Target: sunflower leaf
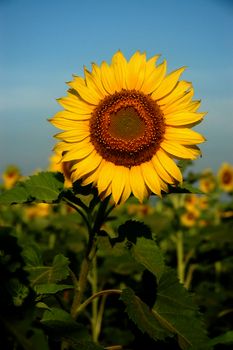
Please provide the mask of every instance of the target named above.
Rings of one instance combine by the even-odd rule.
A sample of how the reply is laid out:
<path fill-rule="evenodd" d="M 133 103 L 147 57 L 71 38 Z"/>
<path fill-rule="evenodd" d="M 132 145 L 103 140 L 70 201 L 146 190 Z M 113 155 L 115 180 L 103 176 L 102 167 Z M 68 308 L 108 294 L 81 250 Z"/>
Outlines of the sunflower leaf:
<path fill-rule="evenodd" d="M 164 263 L 163 256 L 161 251 L 157 245 L 156 242 L 150 239 L 146 239 L 145 237 L 138 237 L 136 244 L 133 244 L 130 249 L 132 256 L 135 260 L 141 264 L 154 275 L 155 275 L 157 279 L 161 279 L 160 278 L 163 273 L 164 269 Z"/>
<path fill-rule="evenodd" d="M 5 191 L 0 194 L 0 204 L 4 204 L 8 205 L 13 204 L 17 204 L 31 202 L 43 202 L 52 203 L 58 201 L 60 195 L 63 188 L 64 179 L 62 173 L 46 172 L 42 172 L 40 173 L 29 177 L 27 180 L 19 182 L 15 187 L 9 190 Z"/>
<path fill-rule="evenodd" d="M 53 307 L 45 311 L 43 317 L 40 321 L 43 327 L 44 327 L 51 337 L 57 340 L 65 340 L 71 345 L 78 349 L 83 350 L 104 350 L 103 347 L 92 342 L 85 326 L 74 321 L 70 315 L 70 314 L 63 310 L 58 308 Z"/>
<path fill-rule="evenodd" d="M 163 328 L 155 316 L 146 304 L 138 297 L 134 293 L 132 289 L 128 288 L 123 290 L 119 300 L 122 300 L 126 306 L 126 311 L 130 319 L 135 323 L 142 333 L 147 333 L 152 339 L 157 340 L 164 340 L 166 336 L 172 336 L 172 333 Z"/>
<path fill-rule="evenodd" d="M 60 284 L 50 283 L 44 284 L 38 284 L 34 286 L 34 290 L 35 290 L 37 294 L 55 294 L 59 292 L 65 290 L 74 288 L 73 287 L 73 285 Z"/>
<path fill-rule="evenodd" d="M 29 278 L 31 283 L 33 286 L 38 285 L 43 285 L 47 284 L 49 290 L 49 284 L 53 284 L 65 279 L 69 274 L 69 262 L 68 258 L 67 258 L 61 254 L 59 254 L 54 257 L 53 261 L 52 266 L 45 266 L 42 264 L 37 265 L 39 264 L 33 262 L 33 259 L 31 264 L 28 263 L 25 269 L 29 274 Z"/>
<path fill-rule="evenodd" d="M 153 308 L 151 309 L 137 296 L 136 296 L 132 290 L 128 288 L 123 291 L 120 298 L 126 304 L 126 311 L 129 317 L 138 327 L 143 333 L 147 333 L 153 340 L 163 340 L 167 337 L 175 336 L 181 349 L 184 350 L 198 350 L 211 349 L 208 337 L 207 337 L 199 314 L 197 308 L 193 303 L 189 294 L 185 289 L 178 281 L 173 270 L 167 269 L 162 276 L 158 285 L 158 289 L 157 298 Z"/>
<path fill-rule="evenodd" d="M 193 302 L 191 297 L 187 290 L 180 284 L 173 270 L 167 267 L 159 282 L 156 302 L 152 310 L 153 314 L 160 323 L 162 327 L 177 336 L 177 338 L 179 345 L 182 350 L 190 349 L 194 350 L 211 349 L 200 315 L 196 306 Z"/>

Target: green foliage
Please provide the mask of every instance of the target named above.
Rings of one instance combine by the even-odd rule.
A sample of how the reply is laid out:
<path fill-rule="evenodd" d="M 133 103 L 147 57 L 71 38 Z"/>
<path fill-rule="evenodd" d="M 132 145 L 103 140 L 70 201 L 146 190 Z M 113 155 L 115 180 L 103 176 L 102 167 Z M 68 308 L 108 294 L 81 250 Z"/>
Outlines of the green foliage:
<path fill-rule="evenodd" d="M 176 275 L 173 270 L 167 269 L 161 278 L 159 282 L 156 302 L 152 311 L 155 316 L 163 327 L 177 336 L 179 344 L 182 350 L 189 349 L 208 349 L 208 340 L 205 329 L 197 308 L 186 289 L 178 282 Z"/>
<path fill-rule="evenodd" d="M 145 237 L 138 237 L 136 244 L 131 245 L 130 251 L 134 259 L 141 264 L 148 270 L 157 277 L 158 281 L 159 280 L 163 273 L 164 269 L 164 259 L 161 251 L 157 245 L 153 240 L 144 238 Z"/>
<path fill-rule="evenodd" d="M 149 201 L 140 205 L 132 196 L 124 206 L 113 208 L 108 202 L 109 198 L 100 203 L 96 189 L 90 185 L 82 187 L 80 182 L 76 182 L 72 189 L 63 189 L 63 176 L 57 173 L 43 172 L 19 183 L 10 190 L 2 190 L 0 197 L 0 273 L 1 277 L 0 292 L 0 325 L 3 335 L 0 341 L 0 348 L 20 350 L 49 350 L 66 349 L 97 350 L 120 347 L 135 350 L 140 348 L 142 343 L 145 349 L 179 349 L 183 350 L 230 349 L 233 342 L 231 327 L 233 293 L 231 288 L 233 281 L 232 212 L 233 208 L 232 193 L 222 195 L 218 187 L 207 198 L 196 186 L 201 174 L 188 174 L 183 184 L 177 187 L 169 186 L 171 195 L 165 195 L 162 201 L 155 196 Z M 83 273 L 83 260 L 89 272 L 80 304 L 75 306 L 77 315 L 71 312 L 77 295 L 83 286 L 79 278 Z M 183 214 L 193 211 L 198 216 L 189 227 L 181 220 Z M 54 204 L 45 206 L 47 212 L 39 213 L 41 202 Z M 189 202 L 194 193 L 195 204 Z M 185 168 L 187 164 L 180 162 L 179 166 Z M 16 202 L 20 205 L 6 207 Z M 208 339 L 206 329 L 212 339 Z"/>
<path fill-rule="evenodd" d="M 229 331 L 215 338 L 210 341 L 210 344 L 214 346 L 214 345 L 221 344 L 233 344 L 233 331 Z"/>
<path fill-rule="evenodd" d="M 132 319 L 142 332 L 146 332 L 155 340 L 163 340 L 169 336 L 176 336 L 181 349 L 183 350 L 190 349 L 208 349 L 212 348 L 208 344 L 208 339 L 204 330 L 202 321 L 196 307 L 192 301 L 188 293 L 176 278 L 173 270 L 166 270 L 159 281 L 156 302 L 153 308 L 151 309 L 137 297 L 131 289 L 125 289 L 121 295 L 121 299 L 126 305 L 126 310 L 130 318 Z"/>
<path fill-rule="evenodd" d="M 128 288 L 123 290 L 120 299 L 125 303 L 126 307 L 126 311 L 129 317 L 138 327 L 143 333 L 147 333 L 155 340 L 164 340 L 166 336 L 173 335 L 163 327 L 161 325 L 153 313 L 145 303 L 141 301 L 141 299 L 137 297 L 134 293 L 132 289 Z"/>
<path fill-rule="evenodd" d="M 74 287 L 72 285 L 62 284 L 56 284 L 65 279 L 69 276 L 69 260 L 61 254 L 56 255 L 54 258 L 51 266 L 44 266 L 42 259 L 41 253 L 36 245 L 27 245 L 24 249 L 23 254 L 26 264 L 25 270 L 28 272 L 31 285 L 34 289 L 37 294 L 55 294 L 58 292 L 68 289 L 72 289 Z"/>
<path fill-rule="evenodd" d="M 52 203 L 57 201 L 63 188 L 64 179 L 62 173 L 44 172 L 29 177 L 29 179 L 20 182 L 13 188 L 0 194 L 0 204 L 4 204 L 6 205 L 24 203 L 35 201 L 38 202 L 43 202 Z"/>
<path fill-rule="evenodd" d="M 90 339 L 88 333 L 83 325 L 79 324 L 72 319 L 69 313 L 61 309 L 57 308 L 52 308 L 45 311 L 43 316 L 40 322 L 46 330 L 54 339 L 59 340 L 64 340 L 73 347 L 77 349 L 88 350 L 103 350 L 103 347 L 93 343 Z"/>

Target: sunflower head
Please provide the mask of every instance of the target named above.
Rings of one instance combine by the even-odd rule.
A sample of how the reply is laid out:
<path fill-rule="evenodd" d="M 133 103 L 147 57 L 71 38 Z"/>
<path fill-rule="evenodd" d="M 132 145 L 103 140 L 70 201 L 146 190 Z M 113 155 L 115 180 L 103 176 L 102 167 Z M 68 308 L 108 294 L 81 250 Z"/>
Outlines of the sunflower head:
<path fill-rule="evenodd" d="M 205 193 L 209 193 L 213 192 L 216 188 L 216 180 L 214 174 L 213 174 L 211 169 L 207 169 L 205 170 L 204 170 L 199 182 L 199 186 L 201 191 Z"/>
<path fill-rule="evenodd" d="M 3 181 L 3 185 L 5 189 L 10 189 L 20 180 L 21 176 L 21 174 L 19 168 L 13 165 L 9 165 L 6 169 L 2 175 Z"/>
<path fill-rule="evenodd" d="M 200 213 L 198 209 L 193 207 L 191 210 L 191 208 L 185 212 L 180 216 L 180 221 L 183 226 L 187 227 L 191 227 L 195 226 L 200 215 Z"/>
<path fill-rule="evenodd" d="M 219 185 L 222 190 L 228 192 L 232 192 L 233 190 L 233 167 L 232 165 L 227 163 L 223 163 L 218 172 L 218 175 Z"/>
<path fill-rule="evenodd" d="M 173 185 L 182 181 L 182 175 L 176 164 L 175 159 L 194 159 L 200 155 L 200 150 L 196 145 L 205 141 L 202 135 L 190 129 L 193 125 L 199 123 L 206 113 L 197 112 L 201 101 L 192 101 L 194 91 L 190 82 L 179 79 L 185 68 L 178 69 L 166 75 L 166 60 L 157 66 L 158 55 L 147 60 L 144 53 L 136 52 L 128 62 L 119 50 L 113 57 L 110 65 L 103 61 L 100 66 L 93 63 L 90 71 L 84 68 L 84 77 L 75 76 L 69 84 L 68 95 L 58 100 L 64 109 L 56 114 L 50 121 L 54 125 L 64 131 L 55 136 L 60 141 L 55 147 L 55 151 L 62 156 L 62 162 L 72 162 L 71 175 L 72 182 L 82 179 L 83 185 L 92 184 L 97 187 L 100 197 L 104 198 L 112 194 L 115 203 L 124 202 L 132 194 L 142 202 L 151 192 L 160 196 L 162 191 L 168 191 L 167 183 Z"/>

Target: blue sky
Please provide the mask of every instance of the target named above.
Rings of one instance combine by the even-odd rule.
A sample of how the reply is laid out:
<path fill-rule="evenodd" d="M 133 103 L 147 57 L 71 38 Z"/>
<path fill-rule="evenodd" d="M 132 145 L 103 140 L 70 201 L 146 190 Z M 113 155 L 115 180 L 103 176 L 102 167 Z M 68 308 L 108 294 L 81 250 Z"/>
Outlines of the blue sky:
<path fill-rule="evenodd" d="M 53 136 L 58 130 L 48 123 L 47 119 L 60 109 L 55 99 L 65 95 L 67 88 L 65 82 L 71 80 L 73 73 L 82 75 L 83 65 L 89 66 L 92 61 L 99 63 L 103 60 L 109 61 L 114 53 L 120 48 L 128 59 L 136 50 L 145 51 L 149 57 L 158 53 L 167 59 L 169 71 L 185 65 L 189 67 L 181 77 L 193 82 L 196 97 L 202 99 L 202 111 L 208 111 L 207 119 L 195 129 L 205 135 L 208 141 L 202 146 L 203 158 L 195 162 L 195 168 L 199 170 L 209 166 L 216 170 L 224 160 L 233 163 L 233 43 L 232 39 L 233 29 L 233 2 L 229 0 L 131 0 L 100 1 L 88 0 L 84 1 L 74 0 L 0 0 L 0 137 L 0 173 L 9 164 L 17 164 L 24 174 L 30 174 L 38 168 L 45 169 L 55 141 Z"/>

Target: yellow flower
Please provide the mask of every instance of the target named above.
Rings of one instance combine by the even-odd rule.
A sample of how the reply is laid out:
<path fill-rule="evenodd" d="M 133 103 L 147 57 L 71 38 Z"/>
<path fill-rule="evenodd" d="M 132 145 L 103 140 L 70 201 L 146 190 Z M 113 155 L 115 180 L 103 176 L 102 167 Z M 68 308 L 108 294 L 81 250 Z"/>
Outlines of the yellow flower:
<path fill-rule="evenodd" d="M 194 194 L 187 194 L 186 196 L 185 194 L 184 204 L 188 211 L 189 209 L 192 210 L 196 205 L 197 207 L 198 201 L 198 197 Z"/>
<path fill-rule="evenodd" d="M 144 217 L 153 213 L 154 211 L 153 207 L 147 204 L 130 204 L 129 206 L 128 204 L 127 210 L 128 214 L 133 215 L 135 215 L 139 217 Z"/>
<path fill-rule="evenodd" d="M 5 171 L 2 176 L 3 180 L 3 185 L 5 189 L 11 189 L 21 177 L 21 175 L 20 171 L 16 166 L 12 165 L 9 165 Z"/>
<path fill-rule="evenodd" d="M 110 65 L 104 62 L 99 66 L 93 63 L 91 72 L 84 67 L 85 78 L 74 76 L 73 81 L 69 82 L 68 95 L 58 100 L 65 110 L 59 112 L 50 120 L 52 124 L 64 131 L 55 136 L 60 141 L 55 147 L 55 152 L 62 154 L 62 162 L 73 161 L 71 178 L 73 182 L 81 178 L 83 185 L 92 184 L 97 187 L 100 197 L 104 198 L 112 194 L 115 203 L 125 202 L 131 193 L 142 202 L 151 192 L 160 196 L 162 191 L 168 191 L 167 184 L 176 184 L 182 181 L 182 174 L 173 159 L 196 159 L 200 154 L 200 149 L 195 145 L 204 142 L 204 137 L 189 128 L 201 121 L 206 113 L 196 112 L 200 105 L 200 101 L 192 101 L 194 91 L 190 82 L 178 80 L 185 68 L 178 69 L 166 75 L 166 61 L 156 66 L 158 55 L 147 60 L 144 53 L 136 52 L 128 62 L 119 50 L 113 57 Z"/>
<path fill-rule="evenodd" d="M 199 210 L 196 208 L 192 208 L 187 211 L 180 216 L 180 220 L 182 225 L 188 227 L 193 227 L 197 222 L 198 217 L 199 219 L 200 214 Z"/>
<path fill-rule="evenodd" d="M 39 203 L 31 206 L 25 207 L 25 215 L 28 219 L 32 219 L 40 217 L 45 217 L 49 215 L 50 211 L 50 205 L 46 203 Z"/>
<path fill-rule="evenodd" d="M 219 184 L 220 188 L 227 192 L 232 192 L 233 190 L 233 166 L 227 163 L 223 163 L 218 172 L 218 176 Z"/>
<path fill-rule="evenodd" d="M 199 186 L 201 191 L 205 193 L 209 193 L 214 191 L 216 187 L 216 183 L 215 178 L 211 170 L 210 169 L 206 169 L 203 173 L 199 182 Z"/>
<path fill-rule="evenodd" d="M 67 188 L 72 187 L 71 174 L 71 172 L 72 162 L 62 162 L 61 159 L 61 155 L 57 154 L 53 154 L 49 159 L 50 162 L 49 166 L 49 170 L 55 172 L 59 172 L 63 173 L 64 177 L 64 186 Z"/>
<path fill-rule="evenodd" d="M 198 207 L 202 210 L 206 210 L 207 209 L 209 205 L 208 196 L 200 196 L 198 199 L 198 205 L 197 203 Z"/>

